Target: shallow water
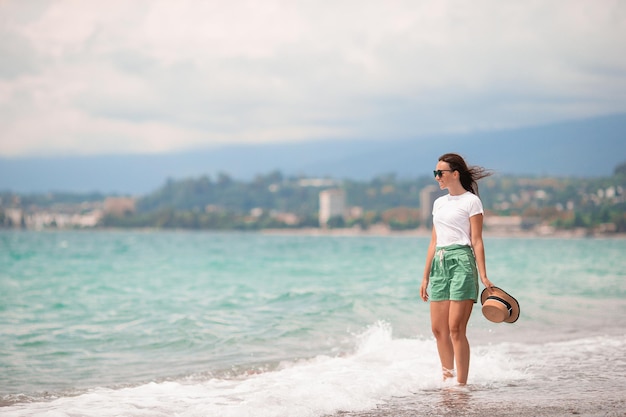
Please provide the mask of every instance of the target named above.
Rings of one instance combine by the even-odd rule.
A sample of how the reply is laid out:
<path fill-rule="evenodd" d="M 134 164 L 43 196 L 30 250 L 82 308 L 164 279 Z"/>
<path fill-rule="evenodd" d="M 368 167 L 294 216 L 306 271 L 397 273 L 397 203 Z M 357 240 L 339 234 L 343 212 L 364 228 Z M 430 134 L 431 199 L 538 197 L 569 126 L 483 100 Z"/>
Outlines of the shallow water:
<path fill-rule="evenodd" d="M 0 232 L 0 391 L 0 415 L 197 416 L 334 416 L 485 415 L 623 415 L 626 382 L 626 260 L 626 240 L 485 238 L 489 279 L 518 298 L 521 306 L 521 319 L 513 325 L 486 322 L 476 305 L 468 329 L 472 352 L 469 386 L 463 390 L 441 382 L 436 348 L 430 332 L 428 305 L 417 298 L 428 239 L 411 237 L 270 236 L 259 234 L 167 232 Z"/>

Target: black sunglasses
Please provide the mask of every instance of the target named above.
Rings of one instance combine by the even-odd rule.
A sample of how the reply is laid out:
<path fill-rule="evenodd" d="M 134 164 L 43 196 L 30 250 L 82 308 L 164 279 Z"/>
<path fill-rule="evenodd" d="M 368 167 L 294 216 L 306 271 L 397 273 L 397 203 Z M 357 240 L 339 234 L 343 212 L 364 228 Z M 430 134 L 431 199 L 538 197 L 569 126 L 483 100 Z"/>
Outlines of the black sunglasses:
<path fill-rule="evenodd" d="M 435 179 L 437 176 L 441 177 L 444 171 L 445 172 L 452 172 L 455 170 L 446 169 L 448 170 L 434 170 L 433 172 Z"/>

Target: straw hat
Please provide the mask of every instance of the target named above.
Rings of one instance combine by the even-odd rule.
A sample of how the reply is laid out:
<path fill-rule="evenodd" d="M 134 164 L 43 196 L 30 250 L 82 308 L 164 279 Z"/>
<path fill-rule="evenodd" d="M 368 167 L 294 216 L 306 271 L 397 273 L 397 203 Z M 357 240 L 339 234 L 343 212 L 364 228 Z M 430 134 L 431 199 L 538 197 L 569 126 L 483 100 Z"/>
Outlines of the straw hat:
<path fill-rule="evenodd" d="M 482 291 L 481 296 L 482 312 L 485 317 L 490 321 L 497 323 L 505 322 L 509 323 L 513 323 L 518 320 L 520 313 L 520 308 L 517 300 L 503 290 L 497 287 L 491 287 L 492 291 L 492 295 L 489 295 L 486 288 Z"/>

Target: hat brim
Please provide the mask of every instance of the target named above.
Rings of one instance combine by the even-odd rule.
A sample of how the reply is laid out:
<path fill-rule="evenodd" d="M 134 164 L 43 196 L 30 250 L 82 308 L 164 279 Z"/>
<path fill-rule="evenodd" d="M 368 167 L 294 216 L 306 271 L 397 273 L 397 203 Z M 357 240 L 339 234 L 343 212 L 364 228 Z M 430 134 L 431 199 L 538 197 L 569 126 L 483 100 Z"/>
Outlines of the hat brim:
<path fill-rule="evenodd" d="M 489 294 L 486 287 L 481 293 L 481 305 L 484 305 L 485 301 L 490 297 L 494 296 L 499 298 L 507 302 L 511 307 L 511 313 L 509 317 L 505 318 L 504 322 L 513 323 L 517 321 L 520 315 L 520 307 L 518 301 L 512 296 L 505 291 L 500 288 L 496 287 L 491 287 L 492 292 L 493 293 Z"/>

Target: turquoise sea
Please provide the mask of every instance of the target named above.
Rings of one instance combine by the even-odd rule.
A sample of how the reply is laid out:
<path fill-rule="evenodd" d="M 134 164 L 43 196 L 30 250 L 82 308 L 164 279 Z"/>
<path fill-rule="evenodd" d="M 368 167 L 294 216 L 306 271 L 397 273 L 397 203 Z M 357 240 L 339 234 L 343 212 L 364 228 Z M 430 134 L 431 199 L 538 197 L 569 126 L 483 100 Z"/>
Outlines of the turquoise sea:
<path fill-rule="evenodd" d="M 468 329 L 472 353 L 468 387 L 442 382 L 435 343 L 430 330 L 429 306 L 418 298 L 428 238 L 417 236 L 315 236 L 248 233 L 90 231 L 26 232 L 0 231 L 0 416 L 249 416 L 260 417 L 488 415 L 511 416 L 626 416 L 626 239 L 485 238 L 488 274 L 492 282 L 518 298 L 522 315 L 516 324 L 495 324 L 485 320 L 476 304 Z"/>

